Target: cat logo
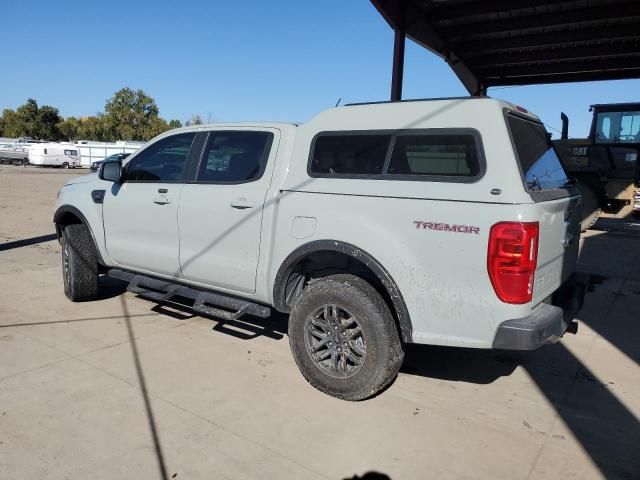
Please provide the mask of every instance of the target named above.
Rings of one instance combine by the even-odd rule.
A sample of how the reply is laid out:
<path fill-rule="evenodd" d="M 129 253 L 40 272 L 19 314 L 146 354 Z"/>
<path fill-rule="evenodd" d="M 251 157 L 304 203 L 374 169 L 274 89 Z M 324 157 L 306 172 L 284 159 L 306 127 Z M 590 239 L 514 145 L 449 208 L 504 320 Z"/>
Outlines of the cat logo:
<path fill-rule="evenodd" d="M 579 146 L 577 147 L 573 147 L 572 151 L 572 155 L 579 156 L 587 156 L 588 146 Z"/>

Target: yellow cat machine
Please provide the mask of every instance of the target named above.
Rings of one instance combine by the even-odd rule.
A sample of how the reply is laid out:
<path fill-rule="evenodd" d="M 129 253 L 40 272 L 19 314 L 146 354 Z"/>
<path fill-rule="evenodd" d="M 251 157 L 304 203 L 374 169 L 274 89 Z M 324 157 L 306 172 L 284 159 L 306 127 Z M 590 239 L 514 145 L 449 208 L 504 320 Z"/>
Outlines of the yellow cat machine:
<path fill-rule="evenodd" d="M 583 231 L 591 227 L 596 221 L 602 212 L 617 214 L 626 206 L 634 204 L 634 198 L 640 186 L 640 167 L 638 159 L 640 152 L 640 103 L 625 103 L 621 104 L 598 104 L 590 106 L 593 116 L 589 137 L 580 139 L 568 139 L 568 117 L 562 112 L 562 138 L 553 142 L 569 176 L 575 180 L 583 198 L 583 214 L 582 227 Z"/>

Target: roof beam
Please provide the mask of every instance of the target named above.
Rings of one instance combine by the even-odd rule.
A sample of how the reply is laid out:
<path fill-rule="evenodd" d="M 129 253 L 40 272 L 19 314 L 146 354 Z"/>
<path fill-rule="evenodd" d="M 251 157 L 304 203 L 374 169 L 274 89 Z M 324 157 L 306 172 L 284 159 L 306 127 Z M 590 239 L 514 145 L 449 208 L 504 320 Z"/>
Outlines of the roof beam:
<path fill-rule="evenodd" d="M 608 6 L 598 6 L 560 12 L 540 14 L 524 17 L 518 17 L 494 20 L 490 19 L 469 23 L 463 23 L 447 26 L 439 26 L 437 21 L 433 25 L 436 31 L 448 42 L 460 39 L 469 40 L 473 37 L 480 35 L 513 33 L 517 35 L 529 30 L 535 30 L 543 27 L 548 28 L 554 26 L 570 26 L 582 23 L 591 22 L 605 25 L 612 20 L 612 8 Z M 614 9 L 615 18 L 624 19 L 640 17 L 640 2 L 622 3 Z"/>
<path fill-rule="evenodd" d="M 640 56 L 640 40 L 616 43 L 612 51 L 612 43 L 603 43 L 595 45 L 575 47 L 559 45 L 555 47 L 523 52 L 495 53 L 470 56 L 464 59 L 467 66 L 473 70 L 481 71 L 495 68 L 499 66 L 506 66 L 537 63 L 543 64 L 556 63 L 560 61 L 597 60 L 604 57 L 608 59 L 629 56 Z M 610 53 L 615 50 L 615 54 Z"/>
<path fill-rule="evenodd" d="M 487 79 L 486 84 L 488 88 L 507 86 L 517 86 L 541 84 L 549 84 L 573 82 L 621 80 L 632 78 L 640 78 L 640 67 L 635 67 L 624 70 L 608 71 L 605 78 L 602 72 L 587 72 L 567 73 L 553 74 L 541 76 L 536 74 L 510 78 L 505 78 L 497 80 L 493 79 Z"/>
<path fill-rule="evenodd" d="M 506 38 L 473 39 L 460 42 L 452 42 L 451 47 L 463 57 L 479 54 L 529 50 L 534 50 L 539 48 L 556 46 L 560 44 L 568 44 L 575 45 L 596 43 L 600 40 L 617 41 L 640 38 L 640 21 L 625 24 L 590 27 L 578 30 L 547 32 L 539 32 Z"/>
<path fill-rule="evenodd" d="M 513 66 L 484 66 L 475 70 L 487 72 L 482 77 L 486 79 L 487 84 L 494 85 L 501 81 L 513 78 L 517 78 L 528 77 L 537 75 L 542 76 L 567 74 L 568 75 L 577 76 L 582 73 L 587 74 L 600 72 L 602 74 L 612 71 L 621 71 L 640 70 L 640 66 L 637 61 L 640 56 L 640 51 L 638 54 L 633 56 L 636 61 L 630 61 L 630 56 L 610 59 L 596 59 L 563 63 L 550 61 L 534 65 L 530 64 Z"/>
<path fill-rule="evenodd" d="M 447 20 L 453 17 L 459 18 L 463 18 L 479 16 L 485 16 L 488 14 L 511 14 L 522 10 L 526 11 L 536 7 L 540 7 L 553 6 L 557 8 L 563 4 L 568 6 L 576 2 L 572 0 L 495 0 L 490 3 L 483 1 L 449 4 L 454 2 L 443 3 L 439 6 L 433 8 L 433 11 L 429 13 L 430 20 L 435 21 Z"/>

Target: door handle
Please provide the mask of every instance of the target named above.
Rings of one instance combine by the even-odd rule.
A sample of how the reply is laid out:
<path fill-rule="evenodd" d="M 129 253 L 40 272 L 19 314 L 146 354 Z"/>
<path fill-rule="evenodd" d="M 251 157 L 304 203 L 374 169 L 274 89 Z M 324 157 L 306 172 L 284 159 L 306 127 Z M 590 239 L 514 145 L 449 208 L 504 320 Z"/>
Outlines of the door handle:
<path fill-rule="evenodd" d="M 245 199 L 241 198 L 237 199 L 230 202 L 230 206 L 237 209 L 247 209 L 252 208 L 256 205 L 253 201 L 249 201 Z"/>
<path fill-rule="evenodd" d="M 171 201 L 166 195 L 168 192 L 168 188 L 162 187 L 161 187 L 157 189 L 158 195 L 153 198 L 154 203 L 159 205 L 163 205 L 171 203 Z"/>

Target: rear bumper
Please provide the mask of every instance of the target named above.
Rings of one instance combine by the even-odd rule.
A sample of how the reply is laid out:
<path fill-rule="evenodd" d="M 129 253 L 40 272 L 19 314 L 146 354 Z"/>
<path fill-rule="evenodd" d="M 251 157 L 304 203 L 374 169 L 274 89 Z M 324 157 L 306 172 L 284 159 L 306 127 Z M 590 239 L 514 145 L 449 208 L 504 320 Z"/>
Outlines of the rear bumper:
<path fill-rule="evenodd" d="M 534 308 L 531 315 L 523 318 L 508 320 L 499 325 L 493 343 L 493 348 L 513 350 L 534 350 L 547 343 L 555 343 L 568 329 L 576 315 L 582 307 L 588 284 L 588 275 L 582 274 L 575 274 L 553 294 L 551 303 L 542 302 Z M 577 324 L 571 329 L 575 331 Z"/>

